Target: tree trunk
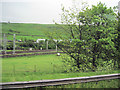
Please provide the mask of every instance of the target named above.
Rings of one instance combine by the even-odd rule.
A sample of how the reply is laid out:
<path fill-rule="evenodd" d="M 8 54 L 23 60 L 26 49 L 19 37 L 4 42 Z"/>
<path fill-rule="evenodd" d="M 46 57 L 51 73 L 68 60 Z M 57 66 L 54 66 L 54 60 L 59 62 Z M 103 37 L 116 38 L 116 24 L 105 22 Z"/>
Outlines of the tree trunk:
<path fill-rule="evenodd" d="M 97 48 L 95 43 L 93 51 L 93 62 L 92 60 L 93 71 L 95 71 L 96 66 L 97 68 L 96 61 L 96 48 Z"/>

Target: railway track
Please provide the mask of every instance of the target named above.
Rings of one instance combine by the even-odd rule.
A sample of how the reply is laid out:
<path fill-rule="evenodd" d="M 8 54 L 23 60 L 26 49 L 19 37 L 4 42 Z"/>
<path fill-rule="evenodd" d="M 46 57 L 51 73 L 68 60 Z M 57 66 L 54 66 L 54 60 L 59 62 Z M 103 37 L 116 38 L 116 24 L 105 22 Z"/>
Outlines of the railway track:
<path fill-rule="evenodd" d="M 45 80 L 31 81 L 18 82 L 14 82 L 0 83 L 0 87 L 2 87 L 2 89 L 9 89 L 24 88 L 31 88 L 35 87 L 50 86 L 60 85 L 73 84 L 87 82 L 99 81 L 103 80 L 118 79 L 120 78 L 120 73 L 117 74 L 102 75 L 92 76 L 85 77 L 81 77 L 71 78 L 59 79 L 49 80 Z"/>
<path fill-rule="evenodd" d="M 47 55 L 60 53 L 65 53 L 63 52 L 51 52 L 47 53 L 39 53 L 27 54 L 18 55 L 16 54 L 12 55 L 14 54 L 10 55 L 6 55 L 0 56 L 0 58 L 3 58 L 8 57 L 6 58 L 11 57 L 17 57 L 28 56 L 41 55 Z"/>
<path fill-rule="evenodd" d="M 55 50 L 30 50 L 32 51 L 29 50 L 27 51 L 15 51 L 16 54 L 21 53 L 27 53 L 40 52 L 46 52 L 57 51 Z M 6 54 L 12 54 L 13 52 L 11 50 L 10 52 L 6 52 Z M 0 54 L 4 54 L 4 52 L 0 52 Z"/>
<path fill-rule="evenodd" d="M 27 56 L 40 55 L 47 55 L 51 54 L 64 53 L 60 51 L 56 52 L 56 50 L 37 50 L 33 51 L 16 51 L 14 55 L 13 52 L 6 52 L 6 54 L 1 54 L 0 58 L 1 56 L 1 58 L 10 57 L 16 57 Z"/>

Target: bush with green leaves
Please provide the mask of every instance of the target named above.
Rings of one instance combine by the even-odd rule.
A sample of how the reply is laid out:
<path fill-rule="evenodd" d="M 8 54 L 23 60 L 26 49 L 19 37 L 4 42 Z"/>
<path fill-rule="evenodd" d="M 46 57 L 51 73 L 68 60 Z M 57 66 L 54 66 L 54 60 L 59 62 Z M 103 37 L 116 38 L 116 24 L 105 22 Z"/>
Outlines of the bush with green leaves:
<path fill-rule="evenodd" d="M 11 42 L 7 44 L 7 50 L 13 50 L 13 42 Z"/>
<path fill-rule="evenodd" d="M 48 43 L 48 49 L 56 49 L 56 45 L 53 40 L 49 40 Z"/>
<path fill-rule="evenodd" d="M 49 34 L 49 38 L 53 39 L 56 38 L 63 40 L 65 41 L 60 43 L 59 42 L 58 46 L 61 50 L 67 54 L 71 59 L 64 58 L 65 62 L 70 64 L 67 64 L 71 67 L 70 69 L 75 67 L 78 69 L 74 71 L 83 71 L 90 70 L 94 71 L 98 70 L 99 66 L 102 67 L 107 65 L 109 61 L 110 63 L 111 61 L 110 65 L 114 65 L 113 68 L 116 69 L 118 64 L 119 60 L 117 57 L 118 55 L 118 51 L 116 47 L 117 46 L 119 46 L 113 41 L 118 38 L 118 33 L 117 24 L 118 20 L 117 19 L 117 14 L 113 11 L 115 11 L 115 8 L 109 8 L 105 5 L 100 2 L 95 6 L 94 4 L 90 9 L 84 2 L 83 4 L 83 8 L 81 9 L 76 7 L 68 9 L 68 10 L 63 7 L 62 6 L 61 23 L 60 25 L 56 23 L 58 26 L 63 28 L 67 37 L 66 38 L 61 35 L 62 34 L 57 33 L 57 31 L 52 33 L 52 34 Z M 61 26 L 61 24 L 64 24 L 64 26 Z M 57 34 L 57 36 L 55 35 L 54 34 Z M 106 64 L 103 63 L 106 62 Z"/>

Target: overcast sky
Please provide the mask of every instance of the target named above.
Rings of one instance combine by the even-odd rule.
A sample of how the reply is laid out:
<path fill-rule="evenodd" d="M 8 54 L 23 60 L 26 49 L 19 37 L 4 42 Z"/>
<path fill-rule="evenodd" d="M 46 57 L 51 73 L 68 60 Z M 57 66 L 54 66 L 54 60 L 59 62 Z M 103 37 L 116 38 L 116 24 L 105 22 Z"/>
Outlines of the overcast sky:
<path fill-rule="evenodd" d="M 3 21 L 17 22 L 22 23 L 20 22 L 25 23 L 33 23 L 48 24 L 52 24 L 54 19 L 57 23 L 58 22 L 60 21 L 60 15 L 58 14 L 61 14 L 61 4 L 63 4 L 66 8 L 71 7 L 72 7 L 73 4 L 75 0 L 1 0 L 0 3 L 0 7 L 3 7 L 0 10 L 2 14 L 1 13 L 0 17 L 2 20 Z M 90 5 L 88 6 L 95 5 L 100 1 L 103 3 L 104 3 L 109 7 L 117 6 L 119 1 L 120 1 L 120 0 L 83 0 L 85 1 Z M 76 1 L 82 2 L 82 0 L 78 0 Z"/>

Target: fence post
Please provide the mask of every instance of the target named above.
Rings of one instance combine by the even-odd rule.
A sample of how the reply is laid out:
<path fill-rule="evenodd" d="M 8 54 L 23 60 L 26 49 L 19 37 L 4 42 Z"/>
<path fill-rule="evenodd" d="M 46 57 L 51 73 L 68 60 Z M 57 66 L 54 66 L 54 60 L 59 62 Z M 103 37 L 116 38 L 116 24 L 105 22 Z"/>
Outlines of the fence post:
<path fill-rule="evenodd" d="M 13 34 L 13 54 L 15 54 L 15 34 Z"/>

